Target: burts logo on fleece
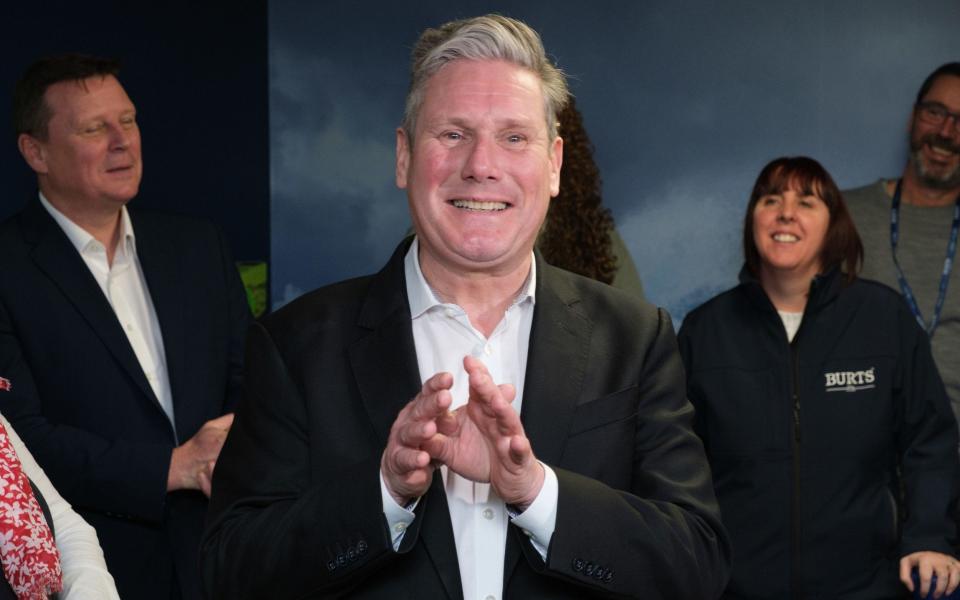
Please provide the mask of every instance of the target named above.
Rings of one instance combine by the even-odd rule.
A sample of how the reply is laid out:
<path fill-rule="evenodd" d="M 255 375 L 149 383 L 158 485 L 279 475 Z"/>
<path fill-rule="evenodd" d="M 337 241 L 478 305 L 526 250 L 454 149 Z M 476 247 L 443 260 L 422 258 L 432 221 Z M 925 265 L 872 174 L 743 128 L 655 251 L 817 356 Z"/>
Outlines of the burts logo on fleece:
<path fill-rule="evenodd" d="M 875 367 L 871 367 L 870 369 L 857 371 L 842 371 L 825 373 L 825 391 L 830 392 L 847 392 L 849 393 L 876 387 Z"/>
<path fill-rule="evenodd" d="M 11 381 L 3 377 L 0 377 L 0 391 L 10 391 L 12 387 Z"/>

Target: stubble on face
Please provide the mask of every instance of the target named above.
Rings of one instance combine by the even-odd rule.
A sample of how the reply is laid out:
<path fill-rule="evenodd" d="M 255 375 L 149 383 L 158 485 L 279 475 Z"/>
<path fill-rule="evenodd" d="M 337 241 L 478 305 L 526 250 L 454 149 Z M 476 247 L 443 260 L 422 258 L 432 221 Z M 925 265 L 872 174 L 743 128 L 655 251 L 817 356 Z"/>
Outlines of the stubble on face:
<path fill-rule="evenodd" d="M 944 150 L 955 154 L 960 154 L 960 144 L 955 143 L 951 140 L 934 133 L 920 136 L 911 135 L 910 154 L 910 163 L 918 180 L 923 186 L 937 190 L 950 190 L 960 186 L 960 163 L 951 169 L 942 169 L 928 163 L 923 153 L 924 145 Z"/>
<path fill-rule="evenodd" d="M 923 121 L 920 115 L 919 108 L 915 108 L 910 130 L 910 150 L 909 163 L 917 181 L 923 186 L 931 190 L 951 190 L 960 187 L 960 132 L 956 130 L 957 122 L 951 121 L 937 125 Z M 960 77 L 944 76 L 936 80 L 925 95 L 921 102 L 933 102 L 944 106 L 948 110 L 955 113 L 960 109 Z"/>

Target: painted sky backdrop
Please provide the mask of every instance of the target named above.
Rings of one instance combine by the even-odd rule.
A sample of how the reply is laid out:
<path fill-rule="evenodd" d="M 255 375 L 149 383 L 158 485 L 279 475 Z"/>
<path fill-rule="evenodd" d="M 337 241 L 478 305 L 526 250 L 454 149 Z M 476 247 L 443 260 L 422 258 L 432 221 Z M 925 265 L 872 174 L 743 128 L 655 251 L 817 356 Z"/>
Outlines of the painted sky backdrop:
<path fill-rule="evenodd" d="M 409 51 L 422 29 L 456 18 L 495 11 L 524 20 L 540 32 L 548 51 L 567 75 L 595 147 L 605 197 L 640 272 L 648 298 L 678 318 L 705 299 L 735 284 L 742 258 L 739 244 L 744 207 L 753 181 L 764 164 L 777 156 L 803 154 L 818 158 L 844 188 L 900 173 L 906 156 L 906 130 L 913 97 L 926 74 L 944 62 L 960 60 L 960 1 L 904 2 L 900 0 L 809 0 L 640 2 L 531 0 L 508 2 L 372 2 L 271 0 L 269 7 L 272 293 L 276 307 L 317 286 L 379 270 L 409 226 L 405 193 L 394 186 L 394 144 L 408 81 Z"/>

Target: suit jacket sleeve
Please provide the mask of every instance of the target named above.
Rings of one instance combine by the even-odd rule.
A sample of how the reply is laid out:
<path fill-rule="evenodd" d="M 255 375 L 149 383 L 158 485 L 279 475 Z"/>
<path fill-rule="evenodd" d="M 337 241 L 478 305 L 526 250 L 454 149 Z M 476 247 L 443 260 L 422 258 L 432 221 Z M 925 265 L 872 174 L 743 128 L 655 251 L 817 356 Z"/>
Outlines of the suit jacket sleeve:
<path fill-rule="evenodd" d="M 256 322 L 248 333 L 244 392 L 232 429 L 218 461 L 201 553 L 202 572 L 207 593 L 212 598 L 301 597 L 311 593 L 331 597 L 347 592 L 364 575 L 396 557 L 384 519 L 379 491 L 379 456 L 364 457 L 338 468 L 322 469 L 330 479 L 317 481 L 312 475 L 311 462 L 318 459 L 317 452 L 312 452 L 307 423 L 310 419 L 299 386 L 300 378 L 291 377 L 286 360 L 268 330 Z M 415 541 L 417 532 L 408 530 L 402 549 Z M 343 398 L 330 398 L 329 403 L 343 403 Z M 342 540 L 331 547 L 330 539 Z"/>
<path fill-rule="evenodd" d="M 243 379 L 243 363 L 246 335 L 252 319 L 250 307 L 247 301 L 245 289 L 228 243 L 222 231 L 217 228 L 217 237 L 219 245 L 219 254 L 224 281 L 224 288 L 226 292 L 226 308 L 228 312 L 227 365 L 227 378 L 221 414 L 233 412 L 239 403 L 242 391 Z"/>

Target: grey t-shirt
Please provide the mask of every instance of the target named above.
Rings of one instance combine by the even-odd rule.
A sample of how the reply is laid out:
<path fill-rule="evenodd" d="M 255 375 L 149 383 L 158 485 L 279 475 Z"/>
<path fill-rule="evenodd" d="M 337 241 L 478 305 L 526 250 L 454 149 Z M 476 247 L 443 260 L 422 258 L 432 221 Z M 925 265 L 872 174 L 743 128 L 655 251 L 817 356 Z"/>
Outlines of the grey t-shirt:
<path fill-rule="evenodd" d="M 954 209 L 954 204 L 944 207 L 920 207 L 901 203 L 899 214 L 899 235 L 897 255 L 900 265 L 917 301 L 922 316 L 929 326 L 934 313 Z M 882 282 L 900 292 L 890 244 L 891 197 L 886 191 L 883 179 L 871 185 L 842 192 L 864 245 L 864 266 L 860 276 Z M 955 413 L 960 421 L 960 268 L 954 265 L 939 323 L 932 338 L 932 351 Z"/>

